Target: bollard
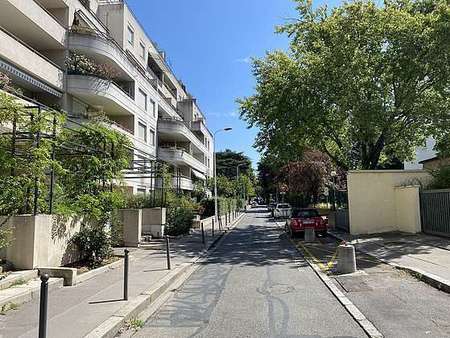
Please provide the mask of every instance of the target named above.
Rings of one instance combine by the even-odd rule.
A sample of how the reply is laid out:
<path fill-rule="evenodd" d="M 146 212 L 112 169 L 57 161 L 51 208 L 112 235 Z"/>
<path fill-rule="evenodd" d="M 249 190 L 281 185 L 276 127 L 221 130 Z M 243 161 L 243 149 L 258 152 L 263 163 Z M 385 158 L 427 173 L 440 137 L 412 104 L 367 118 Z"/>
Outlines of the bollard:
<path fill-rule="evenodd" d="M 306 228 L 305 230 L 304 237 L 304 241 L 307 242 L 314 242 L 315 240 L 315 232 L 314 228 Z"/>
<path fill-rule="evenodd" d="M 205 239 L 204 226 L 202 221 L 201 226 L 202 240 L 202 244 L 204 245 L 206 244 Z"/>
<path fill-rule="evenodd" d="M 129 251 L 130 250 L 126 249 L 124 251 L 124 284 L 123 282 L 124 288 L 124 300 L 127 301 L 128 299 L 128 283 L 129 265 Z"/>
<path fill-rule="evenodd" d="M 167 269 L 170 270 L 171 270 L 170 253 L 170 249 L 169 236 L 167 235 L 165 236 L 166 246 L 167 263 Z"/>
<path fill-rule="evenodd" d="M 357 268 L 356 267 L 356 262 L 355 249 L 353 245 L 342 244 L 344 245 L 339 245 L 338 250 L 338 255 L 337 272 L 341 274 L 345 274 L 352 273 L 356 272 Z"/>
<path fill-rule="evenodd" d="M 47 333 L 47 320 L 48 298 L 48 282 L 49 278 L 48 274 L 45 274 L 40 276 L 41 282 L 40 297 L 40 301 L 39 324 L 39 338 L 45 338 Z"/>
<path fill-rule="evenodd" d="M 212 237 L 214 237 L 215 222 L 215 217 L 212 221 Z"/>

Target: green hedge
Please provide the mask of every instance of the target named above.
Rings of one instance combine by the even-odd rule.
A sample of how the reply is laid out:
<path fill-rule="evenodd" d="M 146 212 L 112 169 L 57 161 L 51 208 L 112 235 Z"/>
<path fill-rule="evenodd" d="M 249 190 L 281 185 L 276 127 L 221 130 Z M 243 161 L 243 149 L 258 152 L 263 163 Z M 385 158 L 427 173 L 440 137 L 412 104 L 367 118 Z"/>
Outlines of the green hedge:
<path fill-rule="evenodd" d="M 222 197 L 218 197 L 218 215 L 224 215 L 231 212 L 243 209 L 245 206 L 245 200 L 241 199 L 228 198 Z M 206 199 L 201 201 L 200 203 L 204 210 L 202 216 L 203 219 L 209 217 L 214 216 L 214 199 L 212 198 L 210 199 Z"/>

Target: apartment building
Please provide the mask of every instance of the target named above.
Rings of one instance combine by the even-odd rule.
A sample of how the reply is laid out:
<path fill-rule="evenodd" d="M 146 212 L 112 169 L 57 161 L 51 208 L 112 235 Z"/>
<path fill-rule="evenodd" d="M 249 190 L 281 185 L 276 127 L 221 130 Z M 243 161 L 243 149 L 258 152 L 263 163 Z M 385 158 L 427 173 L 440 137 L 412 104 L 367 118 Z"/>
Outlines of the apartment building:
<path fill-rule="evenodd" d="M 15 85 L 21 88 L 25 96 L 49 106 L 57 106 L 74 116 L 83 119 L 102 114 L 111 120 L 110 127 L 127 135 L 133 141 L 135 165 L 158 159 L 167 163 L 173 174 L 173 184 L 178 190 L 193 191 L 193 180 L 205 180 L 213 175 L 213 137 L 206 125 L 206 121 L 196 101 L 174 74 L 167 63 L 165 55 L 149 37 L 124 0 L 0 0 L 0 71 L 10 77 Z M 127 178 L 126 183 L 133 192 L 146 192 L 161 183 L 149 181 L 148 177 L 136 175 Z M 98 72 L 82 72 L 75 65 L 80 60 L 94 64 Z"/>

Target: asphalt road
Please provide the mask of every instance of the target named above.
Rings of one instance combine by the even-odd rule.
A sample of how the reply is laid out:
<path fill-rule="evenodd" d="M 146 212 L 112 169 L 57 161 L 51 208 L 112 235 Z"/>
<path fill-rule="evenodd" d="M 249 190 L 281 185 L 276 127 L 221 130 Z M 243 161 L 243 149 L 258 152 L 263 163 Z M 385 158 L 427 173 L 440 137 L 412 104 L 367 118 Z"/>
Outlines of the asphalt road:
<path fill-rule="evenodd" d="M 136 333 L 135 337 L 367 337 L 362 330 L 323 284 L 284 235 L 269 218 L 267 211 L 254 209 L 244 217 L 237 228 L 229 234 L 215 252 L 211 254 L 206 263 L 196 271 L 176 294 Z"/>

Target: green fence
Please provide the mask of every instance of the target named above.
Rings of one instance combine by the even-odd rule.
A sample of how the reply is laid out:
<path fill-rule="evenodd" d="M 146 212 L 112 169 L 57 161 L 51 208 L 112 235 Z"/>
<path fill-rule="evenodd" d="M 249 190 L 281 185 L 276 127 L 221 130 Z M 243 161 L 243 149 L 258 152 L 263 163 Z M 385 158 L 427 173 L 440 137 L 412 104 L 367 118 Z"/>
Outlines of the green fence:
<path fill-rule="evenodd" d="M 421 191 L 420 196 L 421 211 L 422 231 L 425 233 L 450 237 L 450 189 L 446 189 L 444 190 L 437 190 Z"/>

